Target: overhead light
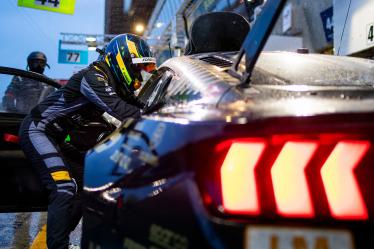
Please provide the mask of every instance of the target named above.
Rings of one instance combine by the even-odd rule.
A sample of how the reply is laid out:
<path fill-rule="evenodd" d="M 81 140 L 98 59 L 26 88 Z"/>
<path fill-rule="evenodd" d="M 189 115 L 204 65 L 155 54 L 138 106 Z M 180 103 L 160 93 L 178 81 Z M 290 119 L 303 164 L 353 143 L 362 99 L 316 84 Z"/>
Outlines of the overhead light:
<path fill-rule="evenodd" d="M 96 37 L 86 37 L 86 42 L 96 42 Z"/>
<path fill-rule="evenodd" d="M 142 24 L 137 24 L 135 27 L 135 32 L 138 33 L 142 33 L 144 30 L 144 25 Z"/>
<path fill-rule="evenodd" d="M 159 28 L 163 26 L 163 23 L 161 22 L 157 22 L 156 25 L 157 28 Z"/>
<path fill-rule="evenodd" d="M 86 39 L 87 46 L 89 51 L 95 51 L 97 46 L 97 41 L 96 37 L 92 36 L 87 36 Z"/>

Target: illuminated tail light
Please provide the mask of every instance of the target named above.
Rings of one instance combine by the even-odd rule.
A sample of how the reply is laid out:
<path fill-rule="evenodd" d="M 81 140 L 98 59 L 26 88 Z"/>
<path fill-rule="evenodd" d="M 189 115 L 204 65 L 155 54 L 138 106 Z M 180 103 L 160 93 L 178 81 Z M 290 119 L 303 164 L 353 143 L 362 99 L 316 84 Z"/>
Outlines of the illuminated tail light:
<path fill-rule="evenodd" d="M 239 139 L 226 141 L 218 145 L 215 151 L 222 151 L 222 147 L 226 148 L 226 153 L 220 169 L 221 192 L 223 211 L 228 214 L 239 215 L 250 215 L 255 216 L 269 214 L 269 210 L 281 217 L 292 218 L 312 218 L 318 215 L 326 216 L 330 212 L 332 218 L 346 220 L 366 220 L 369 216 L 367 208 L 355 175 L 355 170 L 369 150 L 371 142 L 363 140 L 354 141 L 339 139 L 294 140 L 286 137 L 279 140 Z M 327 201 L 324 205 L 326 210 L 321 215 L 321 207 L 316 207 Z M 316 196 L 312 191 L 320 191 Z M 274 201 L 263 200 L 270 198 Z M 321 190 L 325 193 L 320 194 Z M 267 205 L 271 205 L 270 209 Z"/>
<path fill-rule="evenodd" d="M 305 174 L 305 169 L 317 148 L 317 143 L 313 142 L 287 142 L 277 158 L 271 170 L 271 173 L 275 197 L 278 213 L 283 216 L 310 217 L 314 217 L 314 212 L 309 192 Z"/>
<path fill-rule="evenodd" d="M 327 196 L 330 209 L 332 216 L 338 219 L 367 219 L 368 215 L 361 193 L 356 180 L 354 171 L 366 153 L 370 146 L 369 142 L 363 141 L 341 141 L 336 146 L 321 169 L 321 173 L 323 182 Z"/>
<path fill-rule="evenodd" d="M 19 143 L 19 138 L 18 136 L 6 133 L 3 136 L 3 138 L 5 142 L 14 143 Z"/>
<path fill-rule="evenodd" d="M 259 214 L 259 207 L 256 184 L 254 172 L 256 166 L 265 148 L 265 144 L 260 142 L 246 143 L 233 143 L 229 150 L 221 168 L 222 193 L 223 195 L 223 205 L 228 212 L 235 213 Z"/>

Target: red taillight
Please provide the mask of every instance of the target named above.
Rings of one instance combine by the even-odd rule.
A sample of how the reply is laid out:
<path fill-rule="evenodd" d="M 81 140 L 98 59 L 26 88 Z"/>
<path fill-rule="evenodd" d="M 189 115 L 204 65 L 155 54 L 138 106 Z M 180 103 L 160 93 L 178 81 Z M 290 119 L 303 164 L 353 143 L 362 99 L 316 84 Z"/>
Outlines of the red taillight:
<path fill-rule="evenodd" d="M 361 193 L 356 180 L 354 171 L 369 148 L 370 143 L 365 141 L 341 141 L 336 146 L 321 169 L 321 173 L 323 182 L 332 216 L 338 219 L 368 219 L 368 214 Z"/>
<path fill-rule="evenodd" d="M 228 212 L 235 213 L 259 214 L 259 207 L 254 170 L 265 148 L 265 143 L 261 142 L 234 142 L 231 146 L 221 168 L 221 176 L 223 200 L 224 207 Z"/>
<path fill-rule="evenodd" d="M 263 140 L 247 139 L 239 139 L 223 142 L 215 148 L 222 151 L 223 146 L 230 146 L 221 166 L 220 174 L 223 208 L 227 214 L 260 215 L 270 211 L 282 217 L 295 218 L 311 218 L 321 214 L 321 202 L 328 201 L 323 215 L 330 211 L 330 216 L 336 219 L 353 220 L 368 219 L 368 211 L 355 176 L 354 171 L 367 153 L 371 142 L 364 140 L 355 141 L 339 139 L 333 136 L 326 138 L 320 135 L 318 139 L 304 140 L 277 136 L 276 139 Z M 324 190 L 324 194 L 312 195 L 313 191 L 320 191 Z M 316 199 L 316 196 L 327 196 L 323 199 Z M 274 202 L 266 200 L 272 198 Z M 273 205 L 270 209 L 267 205 Z M 258 193 L 262 194 L 260 199 Z"/>
<path fill-rule="evenodd" d="M 313 142 L 287 142 L 284 146 L 271 169 L 271 173 L 277 209 L 278 213 L 283 216 L 290 217 L 314 217 L 314 212 L 308 187 L 305 174 L 305 168 L 317 149 L 317 143 Z"/>
<path fill-rule="evenodd" d="M 6 133 L 3 136 L 3 138 L 5 142 L 14 143 L 19 143 L 19 138 L 18 136 Z"/>

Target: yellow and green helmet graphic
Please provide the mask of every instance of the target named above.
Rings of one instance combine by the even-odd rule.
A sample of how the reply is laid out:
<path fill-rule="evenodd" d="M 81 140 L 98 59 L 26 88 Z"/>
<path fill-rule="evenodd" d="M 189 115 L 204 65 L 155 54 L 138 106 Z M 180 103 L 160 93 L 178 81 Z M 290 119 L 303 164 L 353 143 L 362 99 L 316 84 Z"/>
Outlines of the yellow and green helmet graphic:
<path fill-rule="evenodd" d="M 152 53 L 147 43 L 143 39 L 138 36 L 131 34 L 123 34 L 117 36 L 110 41 L 105 50 L 105 54 L 106 54 L 103 58 L 110 68 L 115 78 L 120 85 L 123 86 L 125 91 L 131 92 L 135 91 L 134 85 L 136 79 L 139 79 L 140 72 L 136 69 L 136 65 L 143 63 L 145 64 L 150 63 L 156 63 L 156 59 L 154 58 Z"/>

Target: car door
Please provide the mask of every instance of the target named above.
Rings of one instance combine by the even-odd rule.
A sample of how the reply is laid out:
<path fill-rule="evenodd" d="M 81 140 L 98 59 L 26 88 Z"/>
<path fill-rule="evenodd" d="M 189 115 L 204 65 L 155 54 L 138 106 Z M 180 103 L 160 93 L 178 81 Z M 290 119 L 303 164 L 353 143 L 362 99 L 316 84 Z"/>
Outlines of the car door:
<path fill-rule="evenodd" d="M 166 126 L 156 121 L 150 121 L 145 117 L 144 119 L 130 119 L 125 121 L 122 127 L 113 133 L 109 137 L 86 154 L 84 180 L 85 197 L 83 206 L 85 211 L 84 218 L 85 225 L 83 229 L 81 246 L 84 248 L 97 243 L 104 248 L 121 247 L 115 244 L 123 240 L 106 240 L 114 230 L 106 226 L 110 223 L 112 227 L 116 224 L 128 224 L 125 220 L 129 219 L 128 213 L 123 205 L 116 205 L 112 202 L 104 203 L 97 201 L 100 197 L 96 194 L 104 189 L 104 195 L 111 199 L 126 198 L 125 203 L 133 205 L 137 205 L 153 191 L 153 187 L 149 187 L 155 181 L 165 176 L 170 171 L 155 166 L 158 162 L 160 156 L 157 150 L 158 145 L 156 140 L 166 131 Z M 161 68 L 147 82 L 138 94 L 138 100 L 144 104 L 143 117 L 156 114 L 167 100 L 165 94 L 174 76 L 174 72 L 167 68 Z M 139 233 L 138 227 L 147 231 L 149 226 L 148 222 L 137 223 L 136 229 L 132 226 L 128 234 Z M 107 223 L 95 222 L 98 214 L 106 217 Z M 111 185 L 114 181 L 117 185 Z M 122 192 L 118 192 L 119 186 Z"/>
<path fill-rule="evenodd" d="M 60 86 L 57 82 L 43 75 L 18 69 L 4 67 L 0 67 L 0 98 L 1 102 L 0 111 L 0 194 L 1 198 L 0 205 L 0 212 L 36 211 L 46 209 L 47 200 L 45 191 L 42 187 L 36 172 L 35 172 L 26 158 L 19 145 L 18 131 L 22 121 L 26 115 L 25 111 L 16 108 L 18 100 L 18 105 L 24 100 L 20 98 L 28 98 L 25 100 L 28 105 L 35 105 Z M 40 95 L 34 97 L 35 101 L 32 103 L 30 94 L 23 92 L 21 97 L 17 99 L 13 99 L 13 94 L 10 88 L 14 87 L 15 81 L 18 86 L 22 86 L 16 91 L 26 91 L 25 88 L 31 86 L 37 82 L 42 84 L 36 84 L 39 89 L 37 89 Z"/>

